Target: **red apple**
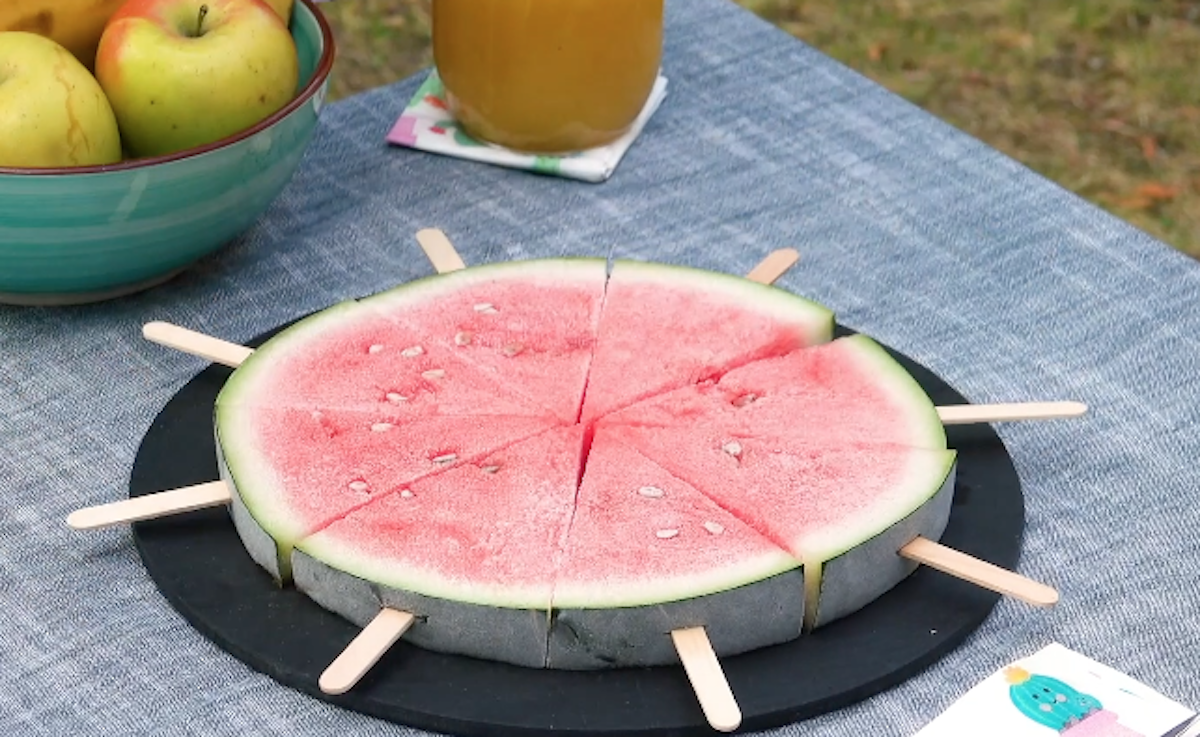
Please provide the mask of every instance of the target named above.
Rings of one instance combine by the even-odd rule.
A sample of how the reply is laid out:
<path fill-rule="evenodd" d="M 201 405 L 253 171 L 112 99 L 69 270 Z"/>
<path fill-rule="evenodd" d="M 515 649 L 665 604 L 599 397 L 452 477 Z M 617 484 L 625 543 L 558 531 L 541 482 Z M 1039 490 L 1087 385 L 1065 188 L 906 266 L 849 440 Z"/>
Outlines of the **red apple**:
<path fill-rule="evenodd" d="M 214 142 L 255 125 L 286 105 L 297 92 L 298 60 L 295 43 L 286 24 L 265 0 L 128 0 L 110 19 L 101 38 L 96 58 L 96 77 L 113 107 L 126 149 L 135 157 L 163 155 Z"/>

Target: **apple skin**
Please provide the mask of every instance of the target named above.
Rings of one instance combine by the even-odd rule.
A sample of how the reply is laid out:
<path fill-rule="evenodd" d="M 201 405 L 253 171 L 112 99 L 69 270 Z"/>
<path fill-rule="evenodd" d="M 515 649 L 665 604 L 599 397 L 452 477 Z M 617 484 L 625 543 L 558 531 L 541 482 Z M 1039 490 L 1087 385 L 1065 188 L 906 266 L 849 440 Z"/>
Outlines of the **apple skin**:
<path fill-rule="evenodd" d="M 129 0 L 111 18 L 101 38 L 96 58 L 96 77 L 113 107 L 126 149 L 135 158 L 165 155 L 212 143 L 249 128 L 281 109 L 295 97 L 299 74 L 297 48 L 285 22 L 264 0 Z"/>
<path fill-rule="evenodd" d="M 290 23 L 294 0 L 266 0 L 277 13 L 284 20 L 285 24 Z"/>
<path fill-rule="evenodd" d="M 68 50 L 56 42 L 39 34 L 12 31 L 0 33 L 0 132 L 0 166 L 26 168 L 89 166 L 118 163 L 122 154 L 118 125 L 110 105 L 95 78 Z"/>

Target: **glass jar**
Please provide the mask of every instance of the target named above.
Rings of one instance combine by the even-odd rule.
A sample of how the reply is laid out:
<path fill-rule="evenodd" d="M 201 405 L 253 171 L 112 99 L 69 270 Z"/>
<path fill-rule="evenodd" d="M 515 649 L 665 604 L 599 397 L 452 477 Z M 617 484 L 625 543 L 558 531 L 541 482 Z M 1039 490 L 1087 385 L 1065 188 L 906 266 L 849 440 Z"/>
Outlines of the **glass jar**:
<path fill-rule="evenodd" d="M 513 149 L 539 153 L 567 153 L 606 144 L 627 132 L 647 102 L 660 68 L 663 43 L 664 0 L 432 0 L 434 62 L 446 89 L 447 104 L 459 125 L 472 137 Z"/>

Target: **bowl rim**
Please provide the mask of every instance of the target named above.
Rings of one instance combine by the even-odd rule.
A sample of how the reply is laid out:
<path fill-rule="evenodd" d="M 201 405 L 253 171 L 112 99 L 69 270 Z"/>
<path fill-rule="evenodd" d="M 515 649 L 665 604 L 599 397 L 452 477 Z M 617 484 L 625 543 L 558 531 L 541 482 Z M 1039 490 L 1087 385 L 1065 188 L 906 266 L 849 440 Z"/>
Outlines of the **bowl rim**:
<path fill-rule="evenodd" d="M 287 105 L 251 127 L 211 143 L 160 156 L 129 159 L 119 163 L 71 167 L 0 167 L 0 175 L 9 175 L 45 177 L 111 173 L 141 169 L 198 156 L 239 143 L 271 127 L 297 110 L 314 97 L 331 73 L 336 54 L 335 40 L 332 29 L 323 13 L 316 6 L 314 0 L 294 0 L 296 5 L 303 5 L 316 21 L 322 35 L 322 53 L 308 83 Z"/>

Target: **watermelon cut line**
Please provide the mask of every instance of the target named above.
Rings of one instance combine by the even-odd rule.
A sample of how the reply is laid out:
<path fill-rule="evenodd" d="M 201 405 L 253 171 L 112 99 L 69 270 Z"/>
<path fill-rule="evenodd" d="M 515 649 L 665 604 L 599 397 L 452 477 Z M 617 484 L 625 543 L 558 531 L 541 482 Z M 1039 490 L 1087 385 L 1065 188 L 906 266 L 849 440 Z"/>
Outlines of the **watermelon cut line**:
<path fill-rule="evenodd" d="M 317 500 L 326 498 L 334 488 L 349 493 L 350 501 L 305 522 L 294 515 L 285 516 L 289 510 L 272 510 L 271 500 L 246 500 L 242 494 L 235 495 L 235 506 L 243 508 L 255 520 L 265 517 L 275 518 L 273 534 L 267 533 L 275 542 L 272 553 L 262 551 L 260 558 L 275 558 L 274 564 L 281 583 L 290 576 L 290 554 L 294 545 L 380 499 L 409 485 L 450 471 L 457 467 L 474 463 L 491 454 L 557 426 L 532 417 L 488 416 L 480 420 L 504 425 L 508 440 L 460 455 L 461 447 L 453 454 L 444 454 L 448 448 L 440 444 L 431 445 L 423 453 L 407 458 L 407 464 L 419 463 L 418 458 L 424 458 L 423 468 L 411 471 L 373 490 L 374 483 L 366 483 L 358 474 L 348 473 L 341 477 L 338 485 L 318 487 Z M 244 478 L 243 448 L 220 451 L 219 462 L 222 478 L 234 489 L 240 488 L 239 478 Z M 430 430 L 429 423 L 447 418 L 420 419 L 379 434 L 381 438 L 400 437 L 408 431 Z M 218 448 L 228 443 L 228 436 L 249 433 L 252 429 L 241 428 L 238 423 L 226 421 L 224 431 L 218 431 Z M 297 480 L 276 474 L 267 479 L 259 479 L 259 485 L 267 484 L 284 491 Z M 374 415 L 350 411 L 355 420 L 375 419 Z M 294 410 L 290 408 L 271 409 L 267 411 L 277 416 Z M 285 426 L 284 431 L 291 431 L 297 424 L 293 421 L 275 424 Z M 306 408 L 297 411 L 301 419 L 309 417 L 310 412 Z M 335 427 L 331 438 L 337 438 L 343 428 Z M 313 419 L 314 427 L 323 429 L 322 420 Z M 217 417 L 231 409 L 218 407 Z M 367 498 L 357 501 L 352 498 L 365 494 Z M 356 490 L 356 484 L 364 482 L 361 490 Z"/>
<path fill-rule="evenodd" d="M 369 499 L 348 509 L 347 511 L 328 521 L 303 533 L 302 537 L 309 537 L 321 531 L 355 513 L 375 503 L 379 502 L 386 497 L 401 493 L 410 486 L 449 472 L 455 468 L 472 465 L 478 466 L 480 462 L 489 456 L 507 449 L 514 445 L 555 429 L 547 428 L 527 437 L 521 437 L 466 457 L 456 459 L 455 462 L 416 476 L 405 482 L 393 486 L 380 493 L 375 494 Z"/>
<path fill-rule="evenodd" d="M 521 438 L 481 453 L 449 467 L 413 480 L 372 499 L 307 535 L 295 547 L 311 554 L 311 542 L 333 527 L 363 513 L 370 514 L 374 507 L 386 507 L 399 499 L 419 497 L 437 502 L 441 491 L 428 491 L 429 485 L 440 477 L 455 474 L 471 473 L 473 468 L 484 474 L 486 462 L 518 446 L 537 443 L 552 435 L 567 436 L 578 428 L 571 426 L 560 426 L 545 429 L 531 436 Z M 423 588 L 424 593 L 435 593 L 473 604 L 495 604 L 495 598 L 483 596 L 478 592 L 466 591 L 443 587 L 435 583 L 435 589 Z M 413 583 L 412 573 L 394 569 L 372 579 L 373 583 L 403 588 L 405 584 Z M 539 608 L 536 604 L 530 606 L 529 602 L 513 601 L 503 605 L 518 608 Z M 578 488 L 575 484 L 572 493 L 571 504 L 573 510 Z M 549 611 L 549 596 L 543 609 Z M 569 516 L 563 527 L 569 526 Z"/>
<path fill-rule="evenodd" d="M 560 335 L 550 336 L 552 343 L 547 346 L 546 337 L 527 330 L 513 342 L 511 335 L 500 339 L 494 333 L 497 322 L 512 330 L 505 295 L 490 295 L 471 302 L 446 329 L 455 333 L 454 344 L 459 348 L 483 344 L 506 357 L 499 359 L 505 370 L 528 361 L 531 356 L 546 358 L 563 349 L 587 351 L 571 370 L 576 376 L 560 389 L 571 398 L 571 406 L 562 406 L 565 400 L 545 402 L 546 398 L 518 387 L 514 390 L 530 404 L 546 406 L 561 422 L 577 423 L 582 406 L 584 390 L 595 354 L 597 333 L 609 280 L 608 261 L 592 258 L 561 259 L 498 263 L 425 278 L 416 289 L 402 288 L 369 297 L 360 302 L 374 307 L 397 325 L 407 325 L 413 318 L 404 308 L 418 302 L 423 291 L 445 294 L 450 284 L 499 288 L 505 286 L 504 276 L 518 271 L 522 277 L 521 288 L 536 276 L 539 296 L 557 296 L 568 303 L 590 295 L 596 298 L 580 323 L 568 326 L 574 332 L 564 340 Z M 488 351 L 468 354 L 468 360 L 476 360 L 481 369 L 495 369 L 496 356 Z M 519 375 L 499 377 L 509 386 L 521 381 Z M 588 291 L 572 294 L 571 286 L 586 287 Z M 528 329 L 528 317 L 518 326 Z M 441 311 L 446 307 L 439 303 L 434 310 Z"/>

